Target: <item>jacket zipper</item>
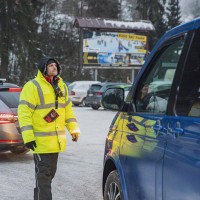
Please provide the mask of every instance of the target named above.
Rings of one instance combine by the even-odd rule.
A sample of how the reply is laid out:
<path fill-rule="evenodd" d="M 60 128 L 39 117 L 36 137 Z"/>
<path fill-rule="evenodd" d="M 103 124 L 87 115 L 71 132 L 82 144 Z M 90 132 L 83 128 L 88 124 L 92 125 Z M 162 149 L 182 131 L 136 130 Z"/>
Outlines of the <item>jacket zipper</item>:
<path fill-rule="evenodd" d="M 58 107 L 58 95 L 56 95 L 55 108 L 56 110 Z"/>

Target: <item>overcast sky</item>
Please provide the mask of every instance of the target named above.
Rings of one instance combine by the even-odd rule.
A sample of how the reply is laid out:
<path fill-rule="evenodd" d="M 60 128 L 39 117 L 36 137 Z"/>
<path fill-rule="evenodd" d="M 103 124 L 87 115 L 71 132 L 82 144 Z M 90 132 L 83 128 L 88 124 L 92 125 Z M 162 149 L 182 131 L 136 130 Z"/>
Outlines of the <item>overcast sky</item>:
<path fill-rule="evenodd" d="M 184 14 L 189 14 L 191 2 L 195 2 L 195 0 L 188 0 L 190 1 L 186 0 L 180 0 L 181 9 Z"/>
<path fill-rule="evenodd" d="M 196 2 L 196 0 L 180 0 L 180 4 L 182 12 L 183 20 L 184 21 L 188 21 L 192 19 L 193 18 L 193 14 L 191 10 L 191 6 L 192 7 L 194 2 Z M 199 6 L 200 4 L 200 0 L 198 0 Z"/>

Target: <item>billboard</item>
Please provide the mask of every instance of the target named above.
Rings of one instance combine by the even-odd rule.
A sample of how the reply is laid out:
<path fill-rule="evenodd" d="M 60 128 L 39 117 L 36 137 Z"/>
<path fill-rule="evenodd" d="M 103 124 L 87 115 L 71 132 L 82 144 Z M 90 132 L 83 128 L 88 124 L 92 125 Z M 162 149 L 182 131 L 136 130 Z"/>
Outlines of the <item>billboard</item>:
<path fill-rule="evenodd" d="M 130 33 L 114 32 L 105 32 L 89 31 L 83 30 L 83 66 L 111 66 L 109 67 L 118 66 L 139 66 L 143 64 L 147 53 L 147 36 Z"/>

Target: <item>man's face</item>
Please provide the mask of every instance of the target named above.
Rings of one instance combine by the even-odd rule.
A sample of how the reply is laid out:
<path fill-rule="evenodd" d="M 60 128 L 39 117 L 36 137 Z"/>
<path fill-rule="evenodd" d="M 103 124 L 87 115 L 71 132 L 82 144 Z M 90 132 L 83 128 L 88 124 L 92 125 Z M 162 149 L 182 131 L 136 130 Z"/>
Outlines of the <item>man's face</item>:
<path fill-rule="evenodd" d="M 47 76 L 52 77 L 56 76 L 58 74 L 57 65 L 56 63 L 52 63 L 48 65 L 47 68 Z"/>

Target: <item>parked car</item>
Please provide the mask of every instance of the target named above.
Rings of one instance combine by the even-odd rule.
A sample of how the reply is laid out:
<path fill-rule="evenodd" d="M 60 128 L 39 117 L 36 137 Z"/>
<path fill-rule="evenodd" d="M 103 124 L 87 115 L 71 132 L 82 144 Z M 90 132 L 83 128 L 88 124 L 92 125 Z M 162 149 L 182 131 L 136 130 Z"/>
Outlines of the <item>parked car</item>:
<path fill-rule="evenodd" d="M 103 82 L 105 83 L 92 84 L 87 93 L 87 97 L 86 98 L 85 103 L 87 106 L 91 106 L 93 109 L 98 110 L 101 106 L 101 100 L 103 92 L 108 88 L 115 85 L 122 85 L 122 83 L 107 82 Z"/>
<path fill-rule="evenodd" d="M 200 192 L 199 188 L 200 182 L 200 78 L 200 17 L 192 21 L 174 28 L 166 33 L 157 43 L 146 60 L 135 81 L 125 101 L 124 100 L 124 88 L 107 89 L 102 98 L 102 104 L 107 109 L 118 111 L 112 122 L 106 139 L 103 172 L 103 183 L 102 185 L 104 200 L 118 199 L 122 200 L 145 199 L 153 200 L 157 199 L 168 200 L 174 200 L 179 199 L 183 200 L 200 199 Z"/>
<path fill-rule="evenodd" d="M 28 151 L 23 142 L 20 129 L 19 127 L 17 111 L 18 106 L 19 102 L 19 96 L 22 88 L 14 84 L 8 83 L 5 82 L 5 79 L 0 79 L 0 151 L 10 151 L 14 153 L 23 153 Z"/>
<path fill-rule="evenodd" d="M 68 87 L 71 83 L 72 82 L 65 81 L 64 82 Z"/>
<path fill-rule="evenodd" d="M 108 88 L 123 88 L 124 90 L 124 100 L 126 98 L 130 90 L 132 85 L 130 84 L 124 84 L 120 85 L 115 85 Z"/>
<path fill-rule="evenodd" d="M 68 87 L 69 91 L 69 97 L 73 104 L 77 106 L 81 104 L 84 106 L 85 106 L 85 99 L 87 95 L 87 92 L 91 84 L 98 83 L 100 82 L 98 81 L 74 81 L 76 82 L 72 82 Z"/>

